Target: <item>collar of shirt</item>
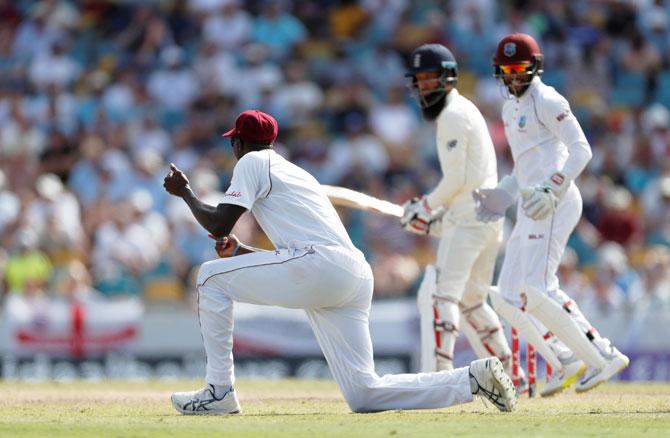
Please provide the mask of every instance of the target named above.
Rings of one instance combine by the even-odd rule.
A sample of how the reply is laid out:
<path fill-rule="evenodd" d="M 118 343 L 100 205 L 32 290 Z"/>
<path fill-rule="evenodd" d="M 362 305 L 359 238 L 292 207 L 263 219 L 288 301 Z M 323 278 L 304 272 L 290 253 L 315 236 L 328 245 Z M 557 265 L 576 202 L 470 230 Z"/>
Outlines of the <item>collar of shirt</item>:
<path fill-rule="evenodd" d="M 535 76 L 532 80 L 528 88 L 524 94 L 518 98 L 518 102 L 522 102 L 530 98 L 529 96 L 533 93 L 534 90 L 538 87 L 541 80 L 539 76 Z"/>
<path fill-rule="evenodd" d="M 456 99 L 459 94 L 458 90 L 456 88 L 452 88 L 452 90 L 447 94 L 445 104 L 445 108 L 455 99 Z"/>

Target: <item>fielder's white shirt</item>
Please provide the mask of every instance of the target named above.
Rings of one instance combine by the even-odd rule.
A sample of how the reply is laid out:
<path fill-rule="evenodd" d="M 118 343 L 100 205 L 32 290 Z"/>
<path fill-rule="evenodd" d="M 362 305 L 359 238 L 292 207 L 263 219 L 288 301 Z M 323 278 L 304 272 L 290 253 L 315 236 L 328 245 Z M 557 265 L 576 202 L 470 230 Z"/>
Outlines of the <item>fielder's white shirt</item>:
<path fill-rule="evenodd" d="M 544 181 L 557 171 L 562 172 L 570 182 L 579 175 L 591 158 L 591 150 L 588 142 L 566 99 L 553 88 L 541 82 L 540 77 L 534 77 L 528 90 L 520 97 L 507 100 L 503 105 L 502 116 L 506 137 L 510 146 L 515 165 L 514 173 L 520 187 L 531 187 Z"/>
<path fill-rule="evenodd" d="M 442 179 L 436 187 L 426 198 L 431 209 L 443 206 L 448 208 L 445 218 L 454 223 L 476 222 L 475 206 L 471 191 L 481 187 L 488 188 L 495 187 L 497 182 L 497 169 L 495 152 L 486 122 L 481 113 L 471 101 L 460 95 L 456 89 L 452 89 L 447 95 L 445 107 L 438 116 L 436 140 L 438 155 L 443 175 Z"/>
<path fill-rule="evenodd" d="M 260 226 L 276 248 L 288 248 L 303 244 L 324 245 L 335 245 L 360 254 L 353 244 L 337 213 L 323 191 L 321 186 L 313 176 L 301 168 L 288 161 L 271 149 L 248 152 L 239 160 L 234 168 L 230 186 L 226 192 L 222 203 L 239 205 L 251 211 Z"/>

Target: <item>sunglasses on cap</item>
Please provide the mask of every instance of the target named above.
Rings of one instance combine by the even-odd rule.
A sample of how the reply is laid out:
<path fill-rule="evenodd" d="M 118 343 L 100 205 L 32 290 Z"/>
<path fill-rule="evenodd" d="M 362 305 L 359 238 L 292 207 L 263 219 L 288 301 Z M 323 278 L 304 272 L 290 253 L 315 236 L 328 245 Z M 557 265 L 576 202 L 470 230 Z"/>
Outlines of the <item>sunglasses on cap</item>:
<path fill-rule="evenodd" d="M 532 68 L 532 64 L 509 64 L 507 65 L 499 65 L 498 67 L 502 74 L 522 74 L 530 72 Z"/>

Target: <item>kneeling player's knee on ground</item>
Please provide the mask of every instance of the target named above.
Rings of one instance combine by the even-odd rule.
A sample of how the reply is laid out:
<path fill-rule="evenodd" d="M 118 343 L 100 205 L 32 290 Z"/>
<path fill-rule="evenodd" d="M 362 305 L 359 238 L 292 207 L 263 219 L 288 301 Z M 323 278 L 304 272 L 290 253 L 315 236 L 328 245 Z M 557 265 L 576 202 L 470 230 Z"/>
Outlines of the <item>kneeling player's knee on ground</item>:
<path fill-rule="evenodd" d="M 352 376 L 353 380 L 348 390 L 343 390 L 343 394 L 346 401 L 352 411 L 358 413 L 374 412 L 376 410 L 373 403 L 373 399 L 375 388 L 375 381 L 380 378 L 372 374 L 360 374 L 357 376 Z"/>

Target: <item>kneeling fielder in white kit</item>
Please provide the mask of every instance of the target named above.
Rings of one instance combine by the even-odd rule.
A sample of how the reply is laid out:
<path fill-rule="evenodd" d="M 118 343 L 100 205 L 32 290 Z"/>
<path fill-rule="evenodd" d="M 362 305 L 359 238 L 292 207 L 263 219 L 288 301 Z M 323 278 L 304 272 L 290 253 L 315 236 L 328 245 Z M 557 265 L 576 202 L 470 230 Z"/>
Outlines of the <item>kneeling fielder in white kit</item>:
<path fill-rule="evenodd" d="M 493 144 L 484 118 L 473 103 L 459 94 L 456 88 L 458 69 L 454 56 L 445 46 L 438 44 L 425 44 L 413 51 L 407 76 L 411 81 L 410 85 L 421 108 L 424 119 L 437 122 L 436 145 L 443 176 L 437 186 L 428 195 L 407 202 L 401 223 L 404 228 L 426 234 L 431 233 L 431 228 L 438 227 L 441 236 L 435 267 L 428 265 L 417 296 L 421 322 L 421 372 L 453 369 L 454 348 L 459 329 L 463 331 L 476 354 L 480 357 L 496 356 L 502 361 L 508 373 L 511 369 L 511 353 L 498 316 L 486 301 L 491 283 L 497 254 L 502 241 L 502 221 L 487 223 L 477 221 L 471 191 L 479 187 L 494 187 L 497 181 L 496 159 Z M 446 210 L 440 221 L 434 220 L 440 210 Z"/>
<path fill-rule="evenodd" d="M 630 361 L 595 330 L 572 300 L 560 289 L 556 272 L 570 234 L 581 216 L 582 202 L 578 188 L 573 182 L 591 158 L 590 146 L 566 99 L 541 81 L 543 56 L 536 41 L 529 35 L 517 33 L 506 36 L 499 42 L 494 60 L 495 73 L 511 96 L 503 106 L 504 130 L 514 158 L 514 172 L 504 177 L 495 189 L 482 189 L 475 192 L 479 219 L 496 220 L 521 196 L 523 202 L 517 207 L 517 222 L 507 243 L 505 258 L 499 281 L 500 293 L 506 308 L 517 310 L 508 316 L 501 312 L 531 344 L 538 337 L 536 327 L 546 333 L 545 325 L 566 347 L 555 353 L 564 366 L 553 375 L 549 386 L 552 391 L 564 390 L 583 370 L 583 362 L 590 366 L 577 383 L 577 392 L 586 391 L 607 380 L 627 366 Z M 521 315 L 519 308 L 540 321 L 534 327 Z M 553 346 L 563 345 L 554 341 Z"/>
<path fill-rule="evenodd" d="M 501 411 L 512 411 L 517 400 L 511 381 L 497 358 L 476 360 L 468 367 L 443 372 L 378 376 L 374 369 L 372 346 L 368 327 L 373 285 L 371 270 L 362 253 L 354 247 L 335 210 L 317 181 L 307 172 L 282 158 L 271 148 L 278 131 L 276 120 L 263 112 L 244 111 L 236 120 L 236 126 L 223 135 L 230 137 L 237 161 L 225 202 L 215 207 L 204 204 L 190 190 L 186 176 L 173 165 L 163 184 L 168 192 L 183 198 L 200 224 L 220 240 L 217 250 L 224 258 L 204 263 L 197 278 L 199 317 L 207 358 L 206 387 L 198 391 L 172 394 L 172 403 L 179 412 L 186 414 L 231 414 L 240 412 L 234 381 L 232 349 L 233 305 L 234 301 L 304 309 L 333 375 L 351 409 L 356 413 L 397 409 L 440 408 L 473 400 L 473 394 L 489 399 Z M 230 232 L 240 215 L 249 209 L 275 247 L 275 251 L 254 252 L 253 248 L 242 246 Z"/>

